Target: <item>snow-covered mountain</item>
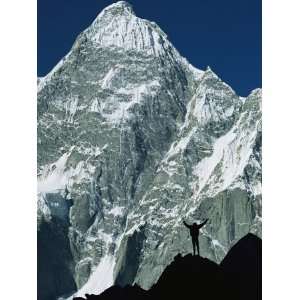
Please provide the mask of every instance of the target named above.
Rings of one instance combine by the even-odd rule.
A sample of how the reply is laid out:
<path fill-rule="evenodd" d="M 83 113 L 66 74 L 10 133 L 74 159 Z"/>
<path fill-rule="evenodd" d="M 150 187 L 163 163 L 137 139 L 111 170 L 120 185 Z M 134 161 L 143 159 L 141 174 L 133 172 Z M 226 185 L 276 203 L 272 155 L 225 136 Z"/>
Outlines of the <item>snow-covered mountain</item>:
<path fill-rule="evenodd" d="M 70 51 L 48 75 L 38 80 L 38 289 L 39 299 L 45 300 L 68 296 L 77 291 L 76 295 L 80 296 L 86 293 L 99 293 L 114 283 L 123 284 L 135 282 L 147 289 L 157 280 L 164 269 L 178 252 L 187 253 L 192 251 L 187 231 L 182 224 L 183 218 L 190 222 L 210 219 L 200 238 L 201 255 L 217 262 L 221 261 L 234 243 L 249 232 L 261 236 L 261 90 L 255 90 L 246 98 L 240 97 L 209 68 L 204 71 L 195 69 L 181 56 L 168 39 L 165 33 L 154 23 L 137 17 L 128 3 L 120 1 L 103 10 L 89 28 L 79 35 Z"/>

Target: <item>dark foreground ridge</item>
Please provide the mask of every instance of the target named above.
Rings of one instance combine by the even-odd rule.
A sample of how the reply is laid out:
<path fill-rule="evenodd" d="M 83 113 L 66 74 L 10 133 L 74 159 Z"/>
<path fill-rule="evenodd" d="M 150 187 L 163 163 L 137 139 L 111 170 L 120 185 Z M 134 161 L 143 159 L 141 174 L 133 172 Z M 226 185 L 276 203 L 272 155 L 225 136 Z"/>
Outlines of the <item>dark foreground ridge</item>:
<path fill-rule="evenodd" d="M 217 299 L 232 300 L 261 300 L 261 250 L 262 240 L 252 234 L 248 234 L 239 241 L 228 253 L 220 265 L 199 256 L 193 256 L 189 254 L 183 257 L 179 254 L 175 257 L 173 261 L 164 271 L 155 285 L 148 291 L 146 291 L 136 285 L 123 287 L 115 286 L 109 288 L 99 295 L 86 295 L 85 299 L 106 300 L 135 300 L 186 299 L 198 299 L 213 300 Z M 75 300 L 81 300 L 85 298 L 72 298 Z"/>

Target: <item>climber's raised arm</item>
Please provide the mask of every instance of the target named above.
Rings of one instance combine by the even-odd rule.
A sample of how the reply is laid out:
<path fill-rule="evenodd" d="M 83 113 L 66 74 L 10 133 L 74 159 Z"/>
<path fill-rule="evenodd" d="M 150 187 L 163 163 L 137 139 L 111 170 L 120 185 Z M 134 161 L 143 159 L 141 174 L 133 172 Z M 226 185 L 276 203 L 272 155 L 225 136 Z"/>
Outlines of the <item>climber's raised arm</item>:
<path fill-rule="evenodd" d="M 191 225 L 188 225 L 184 220 L 183 223 L 187 228 L 191 228 Z"/>
<path fill-rule="evenodd" d="M 199 225 L 198 226 L 199 229 L 203 227 L 203 225 L 204 227 L 208 220 L 207 218 L 204 222 Z"/>

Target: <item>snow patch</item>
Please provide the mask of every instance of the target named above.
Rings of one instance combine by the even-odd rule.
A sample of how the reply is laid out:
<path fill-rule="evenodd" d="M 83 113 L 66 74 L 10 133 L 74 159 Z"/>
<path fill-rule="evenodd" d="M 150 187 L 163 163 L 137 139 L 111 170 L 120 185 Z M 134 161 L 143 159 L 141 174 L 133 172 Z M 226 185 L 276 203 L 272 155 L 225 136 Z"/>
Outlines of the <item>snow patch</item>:
<path fill-rule="evenodd" d="M 112 286 L 114 282 L 113 275 L 113 271 L 115 264 L 115 258 L 111 255 L 105 255 L 99 264 L 94 270 L 92 274 L 86 284 L 82 287 L 73 295 L 69 298 L 67 299 L 70 300 L 74 298 L 72 297 L 84 297 L 86 293 L 87 294 L 96 294 L 96 295 L 101 293 L 108 288 Z"/>
<path fill-rule="evenodd" d="M 142 102 L 144 95 L 149 95 L 153 96 L 156 94 L 155 89 L 161 85 L 156 79 L 154 81 L 136 86 L 130 86 L 130 85 L 125 88 L 120 88 L 116 93 L 117 96 L 126 95 L 130 97 L 130 101 L 126 102 L 117 102 L 115 95 L 111 96 L 109 100 L 104 104 L 99 107 L 99 103 L 95 109 L 99 111 L 108 122 L 112 123 L 117 124 L 124 120 L 128 119 L 130 116 L 130 110 L 134 105 Z M 108 109 L 111 112 L 107 112 Z"/>
<path fill-rule="evenodd" d="M 117 65 L 109 70 L 109 71 L 102 80 L 102 82 L 101 86 L 103 89 L 107 89 L 111 87 L 111 83 L 113 78 L 117 75 L 120 70 L 121 66 L 119 65 Z"/>
<path fill-rule="evenodd" d="M 79 183 L 86 178 L 90 178 L 93 173 L 95 172 L 95 167 L 85 161 L 78 162 L 75 168 L 70 168 L 66 170 L 66 165 L 69 158 L 75 146 L 73 146 L 68 152 L 64 154 L 55 162 L 51 164 L 44 166 L 41 172 L 38 177 L 38 193 L 54 193 L 60 190 L 64 190 L 67 186 L 71 186 L 75 183 Z"/>
<path fill-rule="evenodd" d="M 123 210 L 124 212 L 125 207 L 115 206 L 117 207 L 115 207 L 108 212 L 108 213 L 113 215 L 116 216 L 122 216 L 123 214 Z"/>
<path fill-rule="evenodd" d="M 68 175 L 65 171 L 66 163 L 71 153 L 71 150 L 63 155 L 55 162 L 45 167 L 42 172 L 38 179 L 38 193 L 47 193 L 54 192 L 58 190 L 64 189 L 67 183 L 68 179 Z"/>
<path fill-rule="evenodd" d="M 214 248 L 216 249 L 217 247 L 219 248 L 226 254 L 227 252 L 226 248 L 217 240 L 215 239 L 214 238 L 211 242 Z"/>
<path fill-rule="evenodd" d="M 236 179 L 239 176 L 243 173 L 245 167 L 249 161 L 250 156 L 252 152 L 252 146 L 255 141 L 257 131 L 258 121 L 253 128 L 247 130 L 241 126 L 241 122 L 247 122 L 247 120 L 243 120 L 246 113 L 242 113 L 238 122 L 229 132 L 215 141 L 212 155 L 201 160 L 196 166 L 193 171 L 193 173 L 197 178 L 196 183 L 194 184 L 194 193 L 193 198 L 198 198 L 202 190 L 205 186 L 209 186 L 208 194 L 214 195 L 230 186 Z"/>
<path fill-rule="evenodd" d="M 79 98 L 77 97 L 75 97 L 68 100 L 65 105 L 66 116 L 67 122 L 72 123 L 73 121 L 73 119 L 78 107 Z"/>
<path fill-rule="evenodd" d="M 188 133 L 187 135 L 183 137 L 177 142 L 173 142 L 170 148 L 170 149 L 165 156 L 166 157 L 162 160 L 162 164 L 164 163 L 168 163 L 168 160 L 179 153 L 186 148 L 192 137 L 196 131 L 198 129 L 195 127 L 193 127 Z M 171 166 L 175 166 L 173 162 Z"/>

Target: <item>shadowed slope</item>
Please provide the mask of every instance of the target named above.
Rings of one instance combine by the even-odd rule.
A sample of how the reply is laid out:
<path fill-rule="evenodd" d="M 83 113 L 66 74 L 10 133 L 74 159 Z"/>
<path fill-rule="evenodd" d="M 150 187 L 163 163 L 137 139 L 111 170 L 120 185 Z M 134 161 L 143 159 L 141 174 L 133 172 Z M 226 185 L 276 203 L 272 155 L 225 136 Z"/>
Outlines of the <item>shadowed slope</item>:
<path fill-rule="evenodd" d="M 262 288 L 261 284 L 262 280 L 261 276 L 262 272 L 262 261 L 261 257 L 262 247 L 262 240 L 252 234 L 249 234 L 244 237 L 236 244 L 233 246 L 221 263 L 220 266 L 227 279 L 226 282 L 227 286 L 235 292 L 236 299 L 250 300 L 255 299 L 261 299 L 262 295 Z"/>
<path fill-rule="evenodd" d="M 180 253 L 175 257 L 173 261 L 164 271 L 155 285 L 147 292 L 136 285 L 132 286 L 127 285 L 123 288 L 116 286 L 111 287 L 98 296 L 94 295 L 86 295 L 86 299 L 107 300 L 127 299 L 136 300 L 187 299 L 204 299 L 215 300 L 219 299 L 242 300 L 257 300 L 261 299 L 261 239 L 251 234 L 248 234 L 232 247 L 223 261 L 220 265 L 199 256 L 193 256 L 189 254 L 183 257 Z M 78 300 L 84 298 L 73 298 Z"/>
<path fill-rule="evenodd" d="M 173 262 L 167 267 L 156 284 L 150 290 L 151 299 L 205 299 L 218 299 L 228 294 L 224 282 L 224 277 L 218 265 L 215 263 L 205 258 L 198 256 L 193 256 L 190 254 L 184 257 L 179 254 L 175 258 Z"/>

